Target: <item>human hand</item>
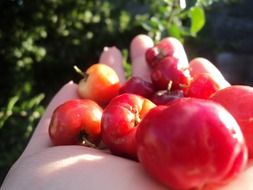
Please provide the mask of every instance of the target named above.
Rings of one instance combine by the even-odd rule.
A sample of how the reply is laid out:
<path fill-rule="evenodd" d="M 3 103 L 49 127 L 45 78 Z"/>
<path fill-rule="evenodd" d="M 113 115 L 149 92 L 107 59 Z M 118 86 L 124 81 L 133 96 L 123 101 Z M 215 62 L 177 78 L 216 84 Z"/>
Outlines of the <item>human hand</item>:
<path fill-rule="evenodd" d="M 63 86 L 61 90 L 57 93 L 48 106 L 24 152 L 12 167 L 3 183 L 1 190 L 13 190 L 17 189 L 21 190 L 38 189 L 54 190 L 75 189 L 75 190 L 82 189 L 141 189 L 164 189 L 164 187 L 156 182 L 144 173 L 141 167 L 137 162 L 115 156 L 102 151 L 82 146 L 53 146 L 49 138 L 48 131 L 48 127 L 53 110 L 59 105 L 69 99 L 77 98 L 76 90 L 78 86 L 72 82 Z M 137 69 L 142 70 L 145 64 L 144 53 L 145 49 L 153 45 L 152 40 L 145 36 L 140 36 L 136 38 L 132 48 L 132 62 L 135 63 L 133 67 L 134 73 Z M 119 75 L 121 82 L 125 81 L 122 64 L 122 59 L 120 51 L 115 48 L 106 48 L 102 54 L 99 61 L 109 65 L 115 69 Z M 143 71 L 143 78 L 147 71 Z"/>
<path fill-rule="evenodd" d="M 77 190 L 80 189 L 130 189 L 161 190 L 166 188 L 155 181 L 145 173 L 139 163 L 134 161 L 115 156 L 103 151 L 81 146 L 53 146 L 49 138 L 48 131 L 48 127 L 53 110 L 59 105 L 69 99 L 77 98 L 76 91 L 77 85 L 71 82 L 62 87 L 62 89 L 57 93 L 48 106 L 24 152 L 13 166 L 6 177 L 1 190 L 12 189 L 26 190 L 33 189 L 52 189 L 56 190 L 73 189 Z M 153 45 L 153 41 L 148 36 L 142 35 L 138 35 L 133 40 L 130 47 L 133 73 L 133 76 L 139 76 L 146 80 L 150 80 L 149 75 L 149 69 L 145 61 L 145 50 Z M 107 48 L 102 54 L 99 61 L 109 65 L 115 69 L 119 75 L 122 83 L 125 81 L 123 68 L 121 64 L 122 60 L 120 51 L 115 48 Z M 250 166 L 245 172 L 232 182 L 223 187 L 215 187 L 215 189 L 231 190 L 241 188 L 245 190 L 252 188 L 253 167 Z M 184 62 L 188 62 L 186 54 L 182 45 L 176 40 L 171 38 L 171 43 L 177 57 Z M 213 73 L 213 70 L 208 70 L 205 66 L 210 64 L 206 59 L 198 58 L 190 62 L 193 68 L 192 72 L 199 72 L 204 69 Z"/>

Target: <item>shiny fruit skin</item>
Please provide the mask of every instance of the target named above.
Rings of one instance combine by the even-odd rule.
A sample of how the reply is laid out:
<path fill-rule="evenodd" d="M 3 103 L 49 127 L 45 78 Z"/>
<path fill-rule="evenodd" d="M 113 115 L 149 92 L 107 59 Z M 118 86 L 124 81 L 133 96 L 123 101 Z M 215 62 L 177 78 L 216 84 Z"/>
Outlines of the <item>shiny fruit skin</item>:
<path fill-rule="evenodd" d="M 54 145 L 69 145 L 82 144 L 90 146 L 91 145 L 98 145 L 101 139 L 101 119 L 103 110 L 98 104 L 91 100 L 87 99 L 71 99 L 58 106 L 54 111 L 50 121 L 49 130 L 49 135 Z"/>
<path fill-rule="evenodd" d="M 164 58 L 170 56 L 172 56 L 174 52 L 172 47 L 171 43 L 167 42 L 169 41 L 165 39 L 166 40 L 162 40 L 157 44 L 152 47 L 148 48 L 145 54 L 146 60 L 148 64 L 151 68 L 155 67 L 157 63 L 161 61 Z"/>
<path fill-rule="evenodd" d="M 105 145 L 110 149 L 113 154 L 133 159 L 137 159 L 136 152 L 136 147 L 135 134 L 138 127 L 139 123 L 146 113 L 155 106 L 151 101 L 141 96 L 129 93 L 125 93 L 117 96 L 111 100 L 111 102 L 105 107 L 102 118 L 101 122 L 102 132 L 102 139 Z"/>
<path fill-rule="evenodd" d="M 199 57 L 197 57 L 190 61 L 189 65 L 189 69 L 191 77 L 193 77 L 193 78 L 200 74 L 205 73 L 209 74 L 213 81 L 214 80 L 218 85 L 220 89 L 221 87 L 221 89 L 226 87 L 231 86 L 227 80 L 224 77 L 219 69 L 212 63 L 207 59 Z"/>
<path fill-rule="evenodd" d="M 86 77 L 79 82 L 77 91 L 80 97 L 83 98 L 87 98 L 96 101 L 99 105 L 104 106 L 114 97 L 119 94 L 118 93 L 119 89 L 121 86 L 119 78 L 116 72 L 110 67 L 104 64 L 100 63 L 91 65 L 86 71 L 85 74 Z"/>
<path fill-rule="evenodd" d="M 228 110 L 234 117 L 240 126 L 247 144 L 249 152 L 249 159 L 253 159 L 253 87 L 244 85 L 233 85 L 231 86 L 220 90 L 211 96 L 210 99 L 220 104 Z"/>
<path fill-rule="evenodd" d="M 203 99 L 207 99 L 213 94 L 219 90 L 221 89 L 221 88 L 218 83 L 215 82 L 217 81 L 214 81 L 210 74 L 206 73 L 202 73 L 197 75 L 191 80 L 191 81 L 185 92 L 185 96 L 190 97 L 200 98 Z"/>
<path fill-rule="evenodd" d="M 167 106 L 158 106 L 149 111 L 140 123 L 136 133 L 137 153 L 139 161 L 150 175 L 167 186 L 177 189 L 183 189 L 200 188 L 209 183 L 221 183 L 232 178 L 245 167 L 247 160 L 247 150 L 242 133 L 237 123 L 230 113 L 221 106 L 211 101 L 194 98 L 182 98 L 172 102 Z"/>
<path fill-rule="evenodd" d="M 181 90 L 176 90 L 172 91 L 168 90 L 160 90 L 156 91 L 151 97 L 150 100 L 157 105 L 164 105 L 168 104 L 177 99 L 185 97 L 184 96 L 184 92 Z"/>
<path fill-rule="evenodd" d="M 183 90 L 186 86 L 187 88 L 190 78 L 189 72 L 187 68 L 181 67 L 181 65 L 179 65 L 179 60 L 173 57 L 167 57 L 163 59 L 158 63 L 156 65 L 151 71 L 151 78 L 154 85 L 158 90 L 163 90 L 168 88 L 169 83 L 172 83 L 171 90 Z"/>
<path fill-rule="evenodd" d="M 121 87 L 119 91 L 119 94 L 128 93 L 136 94 L 142 96 L 146 98 L 148 98 L 154 93 L 155 89 L 152 83 L 145 80 L 139 77 L 133 76 L 124 83 Z"/>

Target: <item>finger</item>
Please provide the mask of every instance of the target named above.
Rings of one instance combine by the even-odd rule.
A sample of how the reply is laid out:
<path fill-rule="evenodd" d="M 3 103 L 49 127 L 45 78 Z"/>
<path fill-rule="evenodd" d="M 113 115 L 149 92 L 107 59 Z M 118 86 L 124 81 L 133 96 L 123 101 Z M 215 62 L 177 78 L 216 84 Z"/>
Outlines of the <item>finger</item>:
<path fill-rule="evenodd" d="M 51 101 L 48 106 L 43 116 L 40 120 L 25 150 L 23 154 L 23 155 L 32 154 L 35 152 L 41 151 L 41 150 L 51 146 L 51 142 L 49 138 L 48 131 L 48 129 L 52 114 L 56 107 L 68 100 L 74 98 L 78 98 L 76 91 L 77 91 L 77 85 L 72 82 L 69 82 L 61 88 Z"/>
<path fill-rule="evenodd" d="M 175 57 L 178 61 L 179 68 L 187 68 L 189 67 L 189 63 L 186 52 L 182 43 L 177 39 L 173 37 L 167 37 L 163 39 L 162 38 L 161 43 L 165 43 L 165 41 L 167 45 L 168 44 L 167 48 L 170 48 L 167 51 L 171 52 L 172 55 L 171 56 Z"/>
<path fill-rule="evenodd" d="M 146 50 L 151 47 L 153 47 L 154 44 L 152 39 L 146 35 L 140 34 L 141 35 L 137 35 L 132 41 L 130 45 L 130 54 L 132 66 L 132 76 L 135 76 L 140 77 L 145 80 L 147 81 L 151 81 L 150 76 L 150 69 L 146 62 L 145 55 Z"/>
<path fill-rule="evenodd" d="M 146 50 L 154 45 L 152 40 L 147 36 L 143 35 L 139 35 L 132 41 L 130 49 L 131 49 L 131 53 L 133 68 L 133 75 L 135 76 L 139 76 L 146 80 L 150 81 L 150 70 L 146 62 L 145 58 L 145 54 Z M 158 43 L 166 43 L 167 45 L 168 51 L 171 52 L 171 56 L 175 57 L 178 61 L 178 66 L 181 68 L 188 68 L 189 66 L 188 58 L 182 43 L 178 40 L 175 38 L 171 37 L 167 37 L 163 39 Z"/>
<path fill-rule="evenodd" d="M 99 63 L 102 63 L 108 65 L 114 69 L 118 75 L 121 83 L 124 83 L 126 79 L 125 80 L 125 75 L 123 65 L 123 61 L 121 52 L 115 47 L 105 47 L 103 51 L 100 56 L 99 61 Z"/>
<path fill-rule="evenodd" d="M 214 64 L 213 64 L 207 59 L 201 57 L 197 57 L 190 61 L 189 66 L 190 64 L 190 72 L 191 76 L 193 76 L 197 75 L 201 73 L 208 73 L 213 74 L 220 78 L 224 78 L 220 71 L 216 68 Z"/>
<path fill-rule="evenodd" d="M 194 59 L 190 61 L 189 65 L 190 71 L 191 76 L 193 77 L 197 75 L 202 73 L 206 73 L 210 74 L 214 81 L 218 83 L 221 88 L 224 88 L 230 86 L 229 82 L 227 81 L 217 67 L 208 60 L 204 58 L 198 57 L 199 58 L 194 58 Z"/>

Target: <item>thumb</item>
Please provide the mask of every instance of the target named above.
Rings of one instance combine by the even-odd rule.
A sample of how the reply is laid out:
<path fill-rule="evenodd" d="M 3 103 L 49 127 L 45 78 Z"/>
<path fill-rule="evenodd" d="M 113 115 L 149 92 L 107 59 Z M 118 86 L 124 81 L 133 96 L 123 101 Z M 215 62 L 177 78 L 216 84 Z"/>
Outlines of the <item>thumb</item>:
<path fill-rule="evenodd" d="M 70 99 L 77 98 L 78 98 L 76 91 L 78 86 L 71 81 L 63 86 L 57 93 L 51 101 L 48 106 L 44 114 L 40 120 L 24 152 L 22 156 L 35 153 L 40 151 L 51 146 L 51 142 L 48 133 L 48 129 L 51 118 L 52 115 L 54 110 L 61 104 Z"/>

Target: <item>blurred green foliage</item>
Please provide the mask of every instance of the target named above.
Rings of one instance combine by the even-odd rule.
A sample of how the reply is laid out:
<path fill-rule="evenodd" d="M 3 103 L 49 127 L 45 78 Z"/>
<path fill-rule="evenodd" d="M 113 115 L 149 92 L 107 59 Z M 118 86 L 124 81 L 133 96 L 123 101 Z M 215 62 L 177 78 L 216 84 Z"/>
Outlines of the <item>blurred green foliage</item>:
<path fill-rule="evenodd" d="M 155 41 L 157 41 L 166 36 L 173 36 L 177 38 L 182 41 L 185 37 L 189 36 L 193 36 L 195 37 L 197 33 L 201 30 L 205 23 L 205 15 L 202 3 L 198 1 L 187 1 L 187 5 L 185 1 L 171 1 L 157 0 L 150 6 L 150 10 L 152 13 L 147 20 L 146 18 L 142 25 L 148 32 L 149 35 L 152 36 Z"/>
<path fill-rule="evenodd" d="M 0 91 L 1 96 L 0 101 L 0 171 L 1 181 L 12 164 L 22 152 L 47 104 L 57 90 L 65 83 L 70 80 L 78 81 L 79 79 L 72 68 L 74 64 L 84 69 L 98 61 L 99 54 L 104 46 L 116 46 L 123 50 L 125 68 L 130 71 L 128 48 L 131 40 L 136 34 L 145 33 L 149 35 L 156 41 L 166 36 L 174 36 L 183 41 L 187 37 L 195 37 L 205 24 L 205 15 L 204 8 L 212 4 L 216 0 L 187 0 L 187 4 L 185 0 L 134 0 L 130 1 L 104 0 L 46 0 L 42 1 L 36 0 L 1 0 L 0 5 Z"/>

